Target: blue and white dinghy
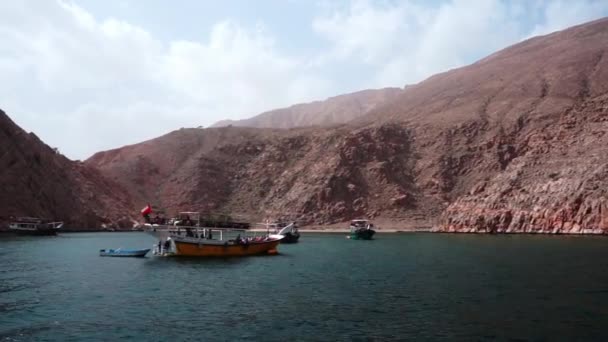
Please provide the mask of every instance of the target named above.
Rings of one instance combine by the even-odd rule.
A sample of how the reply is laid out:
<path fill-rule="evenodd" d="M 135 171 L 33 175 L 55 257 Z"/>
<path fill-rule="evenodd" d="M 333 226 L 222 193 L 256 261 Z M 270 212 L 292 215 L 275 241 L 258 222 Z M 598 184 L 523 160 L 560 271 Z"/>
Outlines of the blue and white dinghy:
<path fill-rule="evenodd" d="M 101 249 L 100 252 L 100 256 L 123 257 L 145 257 L 145 255 L 151 250 L 149 249 L 140 249 L 136 250 L 130 249 L 123 249 L 119 248 L 117 249 Z"/>

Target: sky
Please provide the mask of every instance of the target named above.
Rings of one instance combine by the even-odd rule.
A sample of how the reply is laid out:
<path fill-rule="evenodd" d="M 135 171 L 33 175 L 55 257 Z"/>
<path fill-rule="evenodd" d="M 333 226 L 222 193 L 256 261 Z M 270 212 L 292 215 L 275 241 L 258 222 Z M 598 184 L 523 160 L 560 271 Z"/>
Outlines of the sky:
<path fill-rule="evenodd" d="M 495 51 L 536 35 L 546 34 L 608 15 L 607 0 L 400 0 L 334 0 L 237 0 L 215 1 L 181 0 L 21 0 L 0 2 L 0 107 L 19 125 L 27 131 L 32 131 L 46 143 L 70 158 L 84 160 L 96 152 L 144 141 L 183 127 L 205 127 L 223 119 L 243 119 L 268 110 L 369 88 L 398 87 L 417 83 L 434 74 L 471 63 Z"/>

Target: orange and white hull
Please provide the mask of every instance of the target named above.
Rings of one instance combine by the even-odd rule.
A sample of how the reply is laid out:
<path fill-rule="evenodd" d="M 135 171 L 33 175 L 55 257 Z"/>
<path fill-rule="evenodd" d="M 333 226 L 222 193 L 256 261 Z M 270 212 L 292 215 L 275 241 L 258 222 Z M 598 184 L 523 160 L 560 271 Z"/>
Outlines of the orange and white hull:
<path fill-rule="evenodd" d="M 250 242 L 246 244 L 233 244 L 225 243 L 221 244 L 215 243 L 198 242 L 188 241 L 181 241 L 175 238 L 174 243 L 176 256 L 203 257 L 222 257 L 243 256 L 273 254 L 278 254 L 277 247 L 281 239 L 272 239 L 268 241 L 254 242 Z"/>

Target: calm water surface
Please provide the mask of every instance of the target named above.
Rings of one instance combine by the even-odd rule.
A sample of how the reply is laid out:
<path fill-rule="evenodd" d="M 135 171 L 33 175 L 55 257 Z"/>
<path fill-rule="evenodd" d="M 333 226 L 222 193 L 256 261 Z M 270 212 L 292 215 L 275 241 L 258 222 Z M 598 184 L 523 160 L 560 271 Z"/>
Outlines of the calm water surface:
<path fill-rule="evenodd" d="M 281 255 L 235 259 L 104 258 L 97 255 L 100 248 L 148 248 L 156 241 L 143 233 L 68 233 L 55 237 L 0 237 L 0 341 L 141 340 L 147 341 L 278 340 L 496 340 L 608 340 L 608 238 L 594 237 L 435 235 L 431 234 L 380 234 L 375 241 L 349 241 L 341 234 L 304 234 L 299 244 L 280 246 Z"/>

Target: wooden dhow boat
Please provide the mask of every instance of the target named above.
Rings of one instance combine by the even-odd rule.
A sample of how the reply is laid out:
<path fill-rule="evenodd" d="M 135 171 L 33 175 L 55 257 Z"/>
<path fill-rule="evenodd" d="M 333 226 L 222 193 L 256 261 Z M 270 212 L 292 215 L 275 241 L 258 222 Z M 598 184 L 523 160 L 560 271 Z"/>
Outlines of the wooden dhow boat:
<path fill-rule="evenodd" d="M 64 222 L 52 222 L 48 220 L 43 219 L 34 217 L 18 217 L 9 223 L 9 230 L 17 234 L 22 235 L 56 235 L 63 226 Z"/>
<path fill-rule="evenodd" d="M 141 225 L 144 231 L 158 238 L 158 242 L 154 247 L 153 255 L 164 256 L 207 257 L 228 257 L 259 255 L 278 254 L 277 247 L 283 237 L 282 235 L 272 235 L 253 232 L 243 228 L 243 223 L 239 222 L 233 227 L 224 220 L 221 227 L 214 227 L 212 223 L 201 220 L 199 214 L 195 212 L 189 212 L 180 214 L 180 216 L 188 215 L 188 220 L 172 220 L 170 224 L 152 224 L 148 223 Z"/>

